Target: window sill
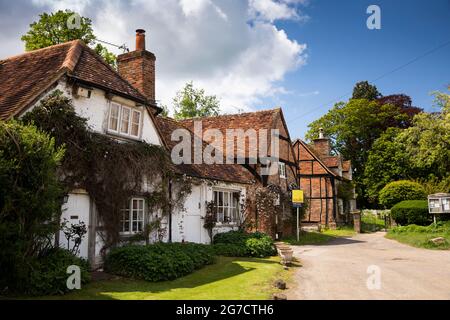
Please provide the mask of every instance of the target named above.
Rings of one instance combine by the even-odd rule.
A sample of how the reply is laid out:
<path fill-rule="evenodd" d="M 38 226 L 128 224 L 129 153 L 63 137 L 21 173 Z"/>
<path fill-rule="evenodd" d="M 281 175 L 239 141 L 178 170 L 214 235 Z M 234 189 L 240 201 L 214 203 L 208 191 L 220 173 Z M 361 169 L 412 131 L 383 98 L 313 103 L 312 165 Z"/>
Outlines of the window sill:
<path fill-rule="evenodd" d="M 144 140 L 140 137 L 136 137 L 128 135 L 118 133 L 113 131 L 108 130 L 107 129 L 105 133 L 110 136 L 123 140 L 132 141 L 142 141 Z"/>

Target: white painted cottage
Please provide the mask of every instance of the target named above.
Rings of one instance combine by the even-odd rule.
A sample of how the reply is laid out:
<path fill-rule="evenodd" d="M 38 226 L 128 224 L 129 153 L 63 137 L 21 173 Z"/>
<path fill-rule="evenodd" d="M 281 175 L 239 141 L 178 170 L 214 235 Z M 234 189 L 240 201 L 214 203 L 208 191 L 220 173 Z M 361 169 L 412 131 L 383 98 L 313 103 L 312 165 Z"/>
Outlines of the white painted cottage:
<path fill-rule="evenodd" d="M 174 121 L 157 117 L 160 110 L 155 103 L 155 56 L 145 49 L 145 31 L 137 30 L 135 51 L 118 56 L 118 73 L 105 63 L 102 58 L 80 41 L 74 41 L 30 52 L 0 61 L 0 120 L 19 118 L 31 110 L 44 98 L 56 90 L 60 90 L 71 99 L 77 113 L 86 118 L 91 129 L 97 132 L 125 142 L 130 141 L 144 141 L 150 144 L 164 146 L 169 149 L 173 147 L 170 137 L 171 131 L 181 125 Z M 219 213 L 218 225 L 213 232 L 222 232 L 236 228 L 241 220 L 240 204 L 245 200 L 247 185 L 254 183 L 254 176 L 241 165 L 182 165 L 177 167 L 178 173 L 195 178 L 196 182 L 185 202 L 184 209 L 172 213 L 163 221 L 169 229 L 165 241 L 208 243 L 210 239 L 207 230 L 203 227 L 207 201 L 217 200 Z M 88 232 L 80 247 L 80 255 L 95 265 L 99 262 L 100 252 L 103 245 L 97 231 L 96 207 L 94 202 L 85 190 L 73 190 L 68 196 L 63 208 L 63 217 L 72 223 L 84 222 L 88 227 Z M 122 224 L 122 237 L 129 237 L 143 230 L 144 225 L 156 217 L 159 212 L 146 212 L 145 199 L 138 196 L 130 199 L 128 204 L 124 209 Z M 60 234 L 60 245 L 65 246 L 64 235 Z"/>

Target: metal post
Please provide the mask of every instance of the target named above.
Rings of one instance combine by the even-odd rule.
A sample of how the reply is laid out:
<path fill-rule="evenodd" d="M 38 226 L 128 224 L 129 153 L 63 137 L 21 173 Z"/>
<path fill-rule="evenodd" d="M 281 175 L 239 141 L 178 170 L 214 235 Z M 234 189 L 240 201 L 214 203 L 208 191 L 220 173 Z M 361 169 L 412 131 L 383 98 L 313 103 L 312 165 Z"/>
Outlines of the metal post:
<path fill-rule="evenodd" d="M 297 207 L 297 241 L 300 241 L 300 231 L 299 216 L 300 216 L 299 213 L 299 209 L 301 208 Z"/>

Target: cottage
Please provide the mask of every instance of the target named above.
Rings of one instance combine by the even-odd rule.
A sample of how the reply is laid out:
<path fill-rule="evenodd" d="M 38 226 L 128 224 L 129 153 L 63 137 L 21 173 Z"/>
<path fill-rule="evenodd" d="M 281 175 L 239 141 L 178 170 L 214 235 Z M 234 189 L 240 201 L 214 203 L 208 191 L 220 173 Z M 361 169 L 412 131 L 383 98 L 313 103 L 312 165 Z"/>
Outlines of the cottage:
<path fill-rule="evenodd" d="M 350 222 L 351 218 L 350 212 L 356 208 L 355 193 L 352 183 L 352 172 L 351 161 L 346 161 L 342 159 L 341 155 L 332 155 L 331 150 L 330 139 L 324 136 L 322 128 L 318 139 L 315 139 L 311 145 L 306 144 L 303 140 L 298 139 L 293 144 L 299 171 L 299 186 L 304 192 L 307 203 L 307 210 L 302 223 L 305 225 L 321 225 L 334 228 L 338 225 L 344 224 Z"/>
<path fill-rule="evenodd" d="M 58 90 L 71 99 L 77 114 L 87 119 L 90 130 L 124 143 L 139 141 L 173 150 L 175 144 L 171 136 L 173 131 L 182 128 L 195 135 L 190 121 L 179 121 L 158 117 L 161 110 L 157 105 L 155 94 L 155 55 L 146 50 L 145 30 L 136 30 L 136 50 L 118 56 L 118 72 L 110 67 L 104 60 L 82 42 L 78 40 L 30 52 L 0 61 L 0 120 L 19 118 L 31 110 L 51 93 Z M 290 232 L 292 227 L 287 218 L 291 217 L 290 206 L 278 198 L 270 204 L 279 210 L 265 212 L 269 219 L 259 217 L 255 194 L 257 188 L 268 189 L 280 197 L 297 184 L 297 168 L 289 134 L 281 109 L 261 112 L 202 119 L 206 129 L 215 127 L 225 131 L 227 126 L 238 129 L 256 129 L 258 133 L 263 129 L 278 129 L 280 142 L 280 162 L 275 163 L 276 173 L 271 175 L 262 174 L 264 167 L 258 156 L 255 162 L 247 160 L 243 163 L 207 164 L 188 163 L 175 165 L 174 169 L 179 176 L 188 177 L 192 182 L 192 191 L 185 199 L 182 208 L 171 208 L 169 214 L 163 216 L 160 211 L 152 212 L 144 197 L 137 193 L 124 204 L 121 222 L 121 239 L 127 240 L 143 232 L 146 225 L 158 220 L 166 232 L 152 235 L 152 239 L 165 241 L 209 243 L 215 233 L 234 230 L 246 223 L 245 219 L 251 211 L 249 229 L 269 232 L 274 236 Z M 104 246 L 96 203 L 86 189 L 80 188 L 69 193 L 63 206 L 62 218 L 74 224 L 84 222 L 88 228 L 88 232 L 80 247 L 80 256 L 88 259 L 94 266 L 101 263 L 101 254 Z M 214 205 L 215 223 L 211 234 L 204 226 L 210 203 Z M 177 182 L 173 182 L 168 191 L 171 198 L 179 198 Z M 147 182 L 142 184 L 142 193 L 148 192 L 151 187 Z M 259 212 L 265 211 L 259 205 Z M 142 181 L 147 181 L 143 173 Z M 64 239 L 62 232 L 58 237 Z M 269 152 L 275 153 L 273 148 Z"/>

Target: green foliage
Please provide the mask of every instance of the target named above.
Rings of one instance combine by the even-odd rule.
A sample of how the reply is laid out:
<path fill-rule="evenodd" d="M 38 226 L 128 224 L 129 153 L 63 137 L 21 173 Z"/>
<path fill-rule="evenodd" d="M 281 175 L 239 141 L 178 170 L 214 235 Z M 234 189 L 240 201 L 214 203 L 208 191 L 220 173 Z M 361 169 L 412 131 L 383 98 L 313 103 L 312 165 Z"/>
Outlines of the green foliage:
<path fill-rule="evenodd" d="M 193 83 L 191 82 L 186 84 L 184 88 L 180 91 L 177 94 L 173 101 L 175 109 L 175 119 L 186 119 L 199 117 L 216 116 L 220 113 L 220 102 L 216 96 L 210 96 L 206 95 L 204 89 L 198 89 L 194 88 Z"/>
<path fill-rule="evenodd" d="M 109 51 L 108 50 L 106 47 L 98 43 L 94 48 L 94 51 L 104 59 L 106 63 L 107 63 L 112 67 L 115 69 L 117 69 L 117 56 Z"/>
<path fill-rule="evenodd" d="M 380 204 L 387 208 L 392 208 L 396 204 L 402 201 L 409 200 L 422 200 L 427 199 L 427 195 L 423 186 L 416 182 L 406 180 L 402 180 L 389 183 L 381 190 L 379 194 L 379 198 Z"/>
<path fill-rule="evenodd" d="M 96 38 L 93 33 L 92 25 L 92 21 L 88 18 L 80 16 L 74 12 L 69 10 L 64 11 L 60 10 L 54 13 L 44 13 L 39 15 L 39 21 L 30 24 L 30 29 L 26 34 L 22 36 L 21 40 L 25 42 L 26 51 L 30 51 L 79 39 L 89 45 L 93 43 Z M 71 27 L 78 22 L 79 22 L 78 27 Z"/>
<path fill-rule="evenodd" d="M 427 225 L 431 223 L 431 216 L 428 211 L 428 202 L 425 200 L 410 200 L 406 201 L 403 201 L 395 205 L 391 210 L 391 216 L 398 224 L 403 225 L 409 225 L 413 224 L 420 225 Z"/>
<path fill-rule="evenodd" d="M 331 139 L 333 150 L 338 152 L 346 159 L 351 160 L 354 171 L 353 176 L 360 202 L 362 198 L 366 198 L 366 189 L 363 183 L 363 177 L 364 167 L 366 163 L 373 144 L 378 137 L 389 127 L 403 127 L 408 115 L 404 114 L 398 106 L 389 104 L 381 105 L 376 101 L 371 101 L 364 99 L 355 99 L 345 103 L 338 103 L 324 116 L 310 124 L 306 139 L 311 140 L 316 139 L 320 128 L 323 128 L 325 132 Z"/>
<path fill-rule="evenodd" d="M 81 273 L 81 283 L 85 284 L 90 281 L 89 266 L 86 261 L 77 257 L 71 253 L 62 249 L 57 248 L 51 250 L 40 256 L 27 261 L 26 264 L 21 266 L 19 277 L 17 284 L 11 288 L 13 293 L 17 293 L 36 296 L 39 295 L 59 295 L 69 292 L 66 281 L 68 277 L 67 270 L 68 266 L 76 266 L 80 267 Z"/>
<path fill-rule="evenodd" d="M 20 38 L 25 43 L 25 47 L 27 51 L 35 50 L 79 39 L 88 45 L 94 45 L 97 39 L 93 32 L 92 23 L 91 19 L 84 17 L 73 11 L 67 10 L 64 11 L 60 10 L 53 13 L 43 13 L 39 15 L 39 20 L 30 24 L 30 30 Z M 108 49 L 98 43 L 93 49 L 107 61 L 113 68 L 117 67 L 115 55 L 107 50 Z"/>
<path fill-rule="evenodd" d="M 36 257 L 42 252 L 52 246 L 52 236 L 58 228 L 63 193 L 56 172 L 64 153 L 63 147 L 55 147 L 55 141 L 48 135 L 41 132 L 34 126 L 24 126 L 15 121 L 7 122 L 0 121 L 0 259 L 0 289 L 4 286 L 14 286 L 19 275 L 19 269 L 23 267 L 29 259 Z"/>
<path fill-rule="evenodd" d="M 373 203 L 377 203 L 379 193 L 384 186 L 391 182 L 407 178 L 411 176 L 411 169 L 409 163 L 409 158 L 406 154 L 406 149 L 404 144 L 400 143 L 397 139 L 402 130 L 398 128 L 388 128 L 388 130 L 377 139 L 370 150 L 366 164 L 365 163 L 363 182 L 367 189 L 368 195 Z"/>
<path fill-rule="evenodd" d="M 272 239 L 268 236 L 262 233 L 248 233 L 241 231 L 232 231 L 225 233 L 220 233 L 215 235 L 213 243 L 217 254 L 221 255 L 232 256 L 266 257 L 276 255 L 276 250 Z"/>
<path fill-rule="evenodd" d="M 363 214 L 361 218 L 361 228 L 363 232 L 376 232 L 384 229 L 385 227 L 385 223 L 384 219 L 380 219 L 377 215 L 372 214 L 368 213 L 370 214 Z"/>
<path fill-rule="evenodd" d="M 207 265 L 214 263 L 214 253 L 211 246 L 198 244 L 166 244 L 161 243 L 145 246 L 126 246 L 113 249 L 107 256 L 105 262 L 105 270 L 110 273 L 122 276 L 154 282 L 175 279 L 191 273 L 195 270 Z"/>
<path fill-rule="evenodd" d="M 446 250 L 450 248 L 450 222 L 439 222 L 435 225 L 434 223 L 428 226 L 424 226 L 412 225 L 396 227 L 388 231 L 387 237 L 416 247 L 431 249 L 437 249 Z M 442 237 L 446 240 L 440 244 L 436 244 L 429 240 L 439 237 Z"/>
<path fill-rule="evenodd" d="M 375 85 L 371 85 L 368 81 L 361 81 L 356 84 L 354 88 L 353 93 L 352 99 L 365 99 L 370 101 L 375 100 L 380 97 L 382 96 Z"/>

